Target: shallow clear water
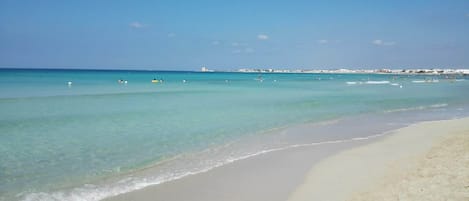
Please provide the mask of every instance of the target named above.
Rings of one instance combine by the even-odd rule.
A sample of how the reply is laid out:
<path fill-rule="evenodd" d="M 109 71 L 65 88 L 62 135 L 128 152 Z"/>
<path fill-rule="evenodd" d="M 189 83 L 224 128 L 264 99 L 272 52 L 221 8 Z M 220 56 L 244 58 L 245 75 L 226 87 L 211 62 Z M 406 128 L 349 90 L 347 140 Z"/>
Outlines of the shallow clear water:
<path fill-rule="evenodd" d="M 90 200 L 93 194 L 100 198 L 124 191 L 131 190 L 148 183 L 156 183 L 185 175 L 191 170 L 201 170 L 221 164 L 234 158 L 241 158 L 260 151 L 290 146 L 302 142 L 316 142 L 367 135 L 363 133 L 344 134 L 348 132 L 318 132 L 311 134 L 296 132 L 272 132 L 298 125 L 366 116 L 387 117 L 380 123 L 394 119 L 389 125 L 429 119 L 432 115 L 439 118 L 452 118 L 468 114 L 469 96 L 469 81 L 462 76 L 455 80 L 448 80 L 443 77 L 375 75 L 327 74 L 263 74 L 261 83 L 259 74 L 131 71 L 38 70 L 0 70 L 0 200 L 41 199 L 45 200 L 64 199 Z M 103 186 L 109 187 L 114 192 L 96 192 Z M 150 83 L 153 78 L 164 79 L 163 83 Z M 128 80 L 128 84 L 118 83 L 118 79 Z M 138 180 L 122 180 L 130 175 Z M 144 174 L 138 174 L 143 170 L 152 169 Z M 413 118 L 405 119 L 410 113 Z"/>

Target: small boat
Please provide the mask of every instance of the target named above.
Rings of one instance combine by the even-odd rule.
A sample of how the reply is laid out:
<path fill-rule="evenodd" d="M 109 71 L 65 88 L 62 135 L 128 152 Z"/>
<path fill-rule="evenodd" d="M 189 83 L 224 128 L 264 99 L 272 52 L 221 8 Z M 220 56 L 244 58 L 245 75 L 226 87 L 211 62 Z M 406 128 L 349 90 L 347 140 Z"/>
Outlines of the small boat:
<path fill-rule="evenodd" d="M 155 78 L 150 82 L 155 83 L 156 83 L 161 82 Z"/>

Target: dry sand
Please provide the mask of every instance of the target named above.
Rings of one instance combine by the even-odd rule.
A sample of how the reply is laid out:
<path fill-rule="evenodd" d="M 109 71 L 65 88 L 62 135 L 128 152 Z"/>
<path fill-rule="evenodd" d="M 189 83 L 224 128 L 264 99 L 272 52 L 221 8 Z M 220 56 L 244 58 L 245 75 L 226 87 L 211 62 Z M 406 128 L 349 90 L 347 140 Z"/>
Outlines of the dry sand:
<path fill-rule="evenodd" d="M 464 119 L 428 122 L 421 123 L 397 130 L 391 135 L 377 142 L 347 150 L 326 159 L 313 167 L 308 173 L 304 182 L 290 196 L 289 201 L 336 201 L 351 200 L 355 201 L 380 200 L 439 200 L 454 200 L 469 201 L 469 117 Z"/>

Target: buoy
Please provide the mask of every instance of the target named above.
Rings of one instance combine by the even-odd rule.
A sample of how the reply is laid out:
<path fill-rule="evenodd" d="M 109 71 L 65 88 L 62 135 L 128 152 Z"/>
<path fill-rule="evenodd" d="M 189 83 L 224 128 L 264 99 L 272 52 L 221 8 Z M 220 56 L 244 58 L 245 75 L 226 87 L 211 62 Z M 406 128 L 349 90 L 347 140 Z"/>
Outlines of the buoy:
<path fill-rule="evenodd" d="M 69 81 L 66 83 L 70 86 L 73 84 L 71 83 L 73 82 Z"/>
<path fill-rule="evenodd" d="M 183 83 L 186 83 L 186 80 L 182 80 Z"/>

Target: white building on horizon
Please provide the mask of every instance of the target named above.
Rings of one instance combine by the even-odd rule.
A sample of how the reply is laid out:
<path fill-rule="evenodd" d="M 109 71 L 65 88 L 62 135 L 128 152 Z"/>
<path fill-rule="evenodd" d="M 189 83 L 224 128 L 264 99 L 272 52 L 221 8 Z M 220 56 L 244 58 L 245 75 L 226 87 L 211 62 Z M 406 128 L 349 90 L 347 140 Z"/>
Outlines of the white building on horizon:
<path fill-rule="evenodd" d="M 213 70 L 208 69 L 208 68 L 204 66 L 201 68 L 201 72 L 213 72 Z"/>

